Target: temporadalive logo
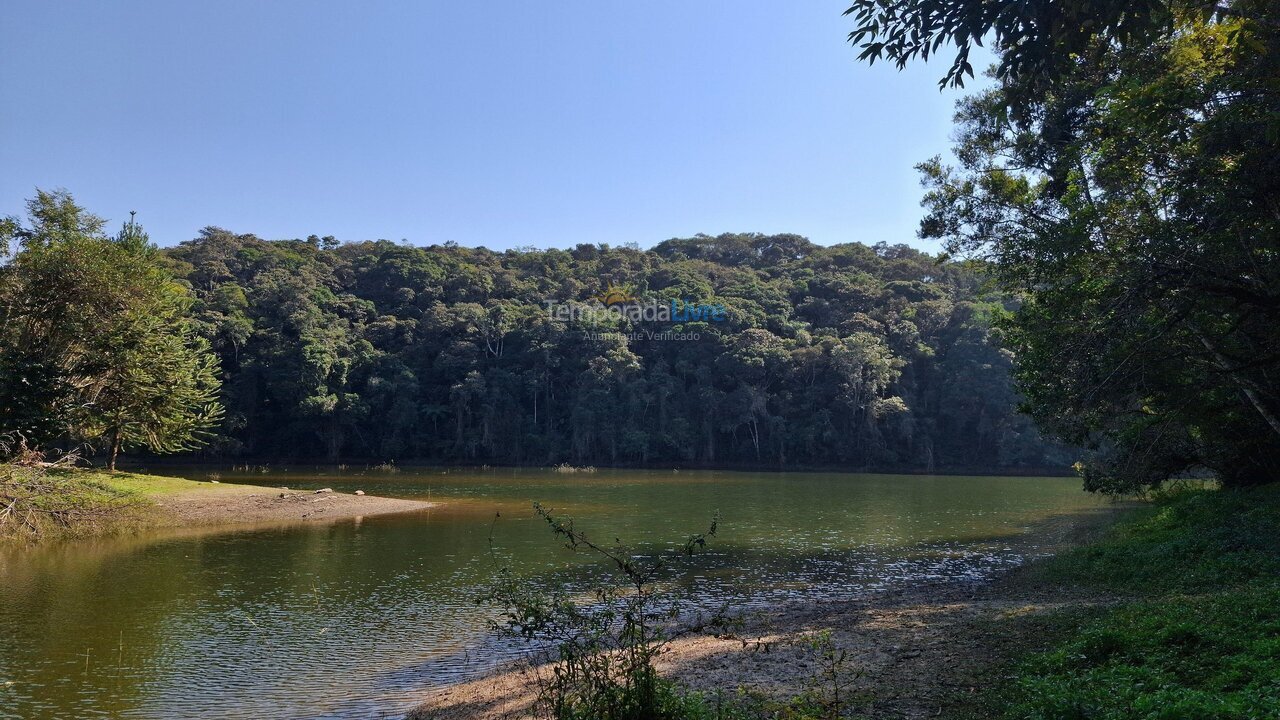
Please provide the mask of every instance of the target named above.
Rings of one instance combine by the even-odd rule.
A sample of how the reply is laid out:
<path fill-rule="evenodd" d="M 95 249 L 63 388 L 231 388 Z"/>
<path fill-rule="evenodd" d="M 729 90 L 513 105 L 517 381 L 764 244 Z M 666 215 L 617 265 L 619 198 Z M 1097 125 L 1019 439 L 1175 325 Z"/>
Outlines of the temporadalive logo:
<path fill-rule="evenodd" d="M 726 308 L 721 304 L 704 303 L 686 299 L 669 299 L 641 298 L 634 295 L 631 287 L 607 282 L 602 291 L 592 296 L 589 302 L 576 302 L 544 301 L 550 318 L 557 321 L 596 324 L 622 321 L 656 323 L 723 322 L 727 319 Z"/>

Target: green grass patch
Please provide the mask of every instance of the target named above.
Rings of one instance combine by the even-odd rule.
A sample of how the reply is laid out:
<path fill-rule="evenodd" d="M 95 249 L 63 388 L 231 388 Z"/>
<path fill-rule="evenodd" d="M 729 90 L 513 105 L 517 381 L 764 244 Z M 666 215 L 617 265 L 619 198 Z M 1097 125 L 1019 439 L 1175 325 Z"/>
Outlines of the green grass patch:
<path fill-rule="evenodd" d="M 161 496 L 201 489 L 214 490 L 218 487 L 211 484 L 178 478 L 121 472 L 111 473 L 96 471 L 76 471 L 84 482 L 95 483 L 117 492 L 133 495 L 142 498 Z"/>
<path fill-rule="evenodd" d="M 69 469 L 53 469 L 38 465 L 0 465 L 0 539 L 36 540 L 56 536 L 74 535 L 97 529 L 120 517 L 143 502 L 139 493 L 115 487 L 105 478 L 97 474 L 77 472 Z"/>
<path fill-rule="evenodd" d="M 1280 485 L 1243 491 L 1185 490 L 1167 493 L 1114 528 L 1098 542 L 1046 561 L 1036 570 L 1041 579 L 1123 593 L 1134 599 L 1110 610 L 1068 612 L 1057 617 L 1045 649 L 1014 660 L 999 687 L 990 688 L 982 704 L 986 716 L 1035 720 L 1164 718 L 1244 719 L 1280 717 L 1280 531 Z"/>
<path fill-rule="evenodd" d="M 154 499 L 180 492 L 192 491 L 213 492 L 232 490 L 237 486 L 214 485 L 175 478 L 127 473 L 111 473 L 89 469 L 57 468 L 23 465 L 0 465 L 0 541 L 26 541 L 87 535 L 133 527 L 145 521 L 147 508 Z"/>
<path fill-rule="evenodd" d="M 1133 517 L 1115 526 L 1101 541 L 1064 553 L 1042 564 L 1034 571 L 1040 578 L 1060 584 L 1076 584 L 1138 595 L 1209 592 L 1259 581 L 1271 582 L 1280 576 L 1280 483 L 1249 490 L 1179 489 L 1157 495 L 1150 506 L 1136 511 Z"/>
<path fill-rule="evenodd" d="M 1182 718 L 1280 718 L 1280 587 L 1228 591 L 1208 596 L 1186 596 L 1163 601 L 1143 601 L 1127 605 L 1089 623 L 1049 651 L 1033 655 L 1017 665 L 1014 681 L 1002 690 L 1005 718 L 1081 719 Z"/>

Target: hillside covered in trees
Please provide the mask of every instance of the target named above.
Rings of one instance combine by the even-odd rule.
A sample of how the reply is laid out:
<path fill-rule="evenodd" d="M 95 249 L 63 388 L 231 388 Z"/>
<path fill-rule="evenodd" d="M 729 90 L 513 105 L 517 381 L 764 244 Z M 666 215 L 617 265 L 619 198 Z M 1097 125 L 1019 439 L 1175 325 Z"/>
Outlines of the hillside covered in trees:
<path fill-rule="evenodd" d="M 575 249 L 489 251 L 452 245 L 417 247 L 385 241 L 340 244 L 330 238 L 275 242 L 208 227 L 198 238 L 164 251 L 165 263 L 194 289 L 194 319 L 221 361 L 226 424 L 207 454 L 254 458 L 519 463 L 762 465 L 918 469 L 1066 467 L 1072 456 L 1041 437 L 1017 407 L 1009 375 L 1011 356 L 992 338 L 992 321 L 1011 301 L 988 290 L 978 266 L 940 261 L 906 246 L 846 244 L 822 248 L 796 235 L 720 235 L 668 240 L 649 250 L 579 244 Z M 626 307 L 675 308 L 674 318 L 629 318 Z M 718 311 L 689 321 L 680 310 L 707 306 Z M 610 316 L 597 298 L 617 307 Z"/>

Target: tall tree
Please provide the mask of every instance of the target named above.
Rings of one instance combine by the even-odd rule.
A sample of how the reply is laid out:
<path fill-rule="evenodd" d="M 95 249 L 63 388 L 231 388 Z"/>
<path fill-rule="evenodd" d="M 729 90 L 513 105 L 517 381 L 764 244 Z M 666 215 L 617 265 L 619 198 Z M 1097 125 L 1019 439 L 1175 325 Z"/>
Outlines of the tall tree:
<path fill-rule="evenodd" d="M 993 32 L 999 54 L 998 87 L 961 103 L 956 168 L 932 161 L 921 166 L 929 188 L 922 234 L 949 240 L 949 250 L 990 259 L 1005 289 L 1021 294 L 1022 304 L 1003 329 L 1017 356 L 1017 375 L 1027 408 L 1044 428 L 1097 451 L 1083 467 L 1087 487 L 1100 490 L 1126 490 L 1157 483 L 1178 472 L 1208 467 L 1230 486 L 1271 481 L 1280 473 L 1280 162 L 1280 9 L 1273 3 L 1031 3 L 1029 14 L 1011 14 L 1012 3 L 922 1 L 856 4 L 862 38 L 881 38 L 863 49 L 869 59 L 884 53 L 902 63 L 952 40 L 963 46 Z"/>
<path fill-rule="evenodd" d="M 17 431 L 40 445 L 66 438 L 106 446 L 111 470 L 122 447 L 137 446 L 156 452 L 173 452 L 199 447 L 221 419 L 216 359 L 203 339 L 196 336 L 188 315 L 193 301 L 187 289 L 159 267 L 156 249 L 132 219 L 115 238 L 102 234 L 102 221 L 80 209 L 66 192 L 41 192 L 29 203 L 30 227 L 10 221 L 20 249 L 0 278 L 0 388 L 0 423 L 6 431 Z"/>

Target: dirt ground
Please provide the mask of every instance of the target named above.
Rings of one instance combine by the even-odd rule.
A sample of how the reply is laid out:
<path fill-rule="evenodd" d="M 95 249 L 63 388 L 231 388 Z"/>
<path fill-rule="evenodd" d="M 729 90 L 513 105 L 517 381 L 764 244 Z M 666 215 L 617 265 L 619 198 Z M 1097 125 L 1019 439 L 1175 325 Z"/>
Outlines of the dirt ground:
<path fill-rule="evenodd" d="M 427 509 L 434 503 L 332 492 L 292 491 L 283 489 L 227 484 L 212 487 L 205 485 L 198 490 L 173 493 L 156 499 L 155 506 L 165 524 L 185 526 L 248 523 L 330 520 Z"/>
<path fill-rule="evenodd" d="M 733 694 L 741 688 L 783 700 L 814 686 L 820 658 L 805 639 L 827 630 L 835 647 L 848 653 L 843 674 L 851 708 L 862 717 L 906 719 L 937 717 L 966 693 L 992 681 L 983 675 L 1011 651 L 1035 638 L 1019 636 L 1028 625 L 1010 621 L 1067 607 L 1111 603 L 1116 599 L 1066 588 L 1038 586 L 1021 567 L 984 582 L 919 584 L 886 593 L 826 601 L 782 605 L 765 613 L 744 617 L 744 628 L 729 637 L 695 636 L 673 643 L 660 662 L 661 672 L 696 690 Z M 410 718 L 498 720 L 529 717 L 539 678 L 547 673 L 547 666 L 519 663 L 479 680 L 442 689 L 430 695 Z M 1025 539 L 1050 552 L 1083 542 L 1114 521 L 1117 512 L 1110 510 L 1083 517 L 1060 518 L 1032 530 Z"/>

